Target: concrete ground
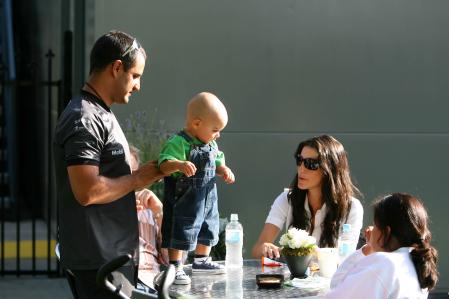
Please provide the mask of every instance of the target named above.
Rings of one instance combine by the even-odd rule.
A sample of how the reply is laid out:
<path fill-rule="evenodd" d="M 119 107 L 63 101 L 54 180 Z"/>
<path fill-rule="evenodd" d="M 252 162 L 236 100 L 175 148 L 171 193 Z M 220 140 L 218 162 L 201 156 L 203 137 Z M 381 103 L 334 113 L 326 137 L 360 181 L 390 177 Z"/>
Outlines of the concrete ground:
<path fill-rule="evenodd" d="M 36 276 L 35 277 L 31 276 L 5 276 L 0 278 L 0 299 L 27 299 L 31 298 L 46 299 L 52 299 L 56 298 L 61 299 L 72 299 L 71 291 L 65 278 L 52 278 Z"/>

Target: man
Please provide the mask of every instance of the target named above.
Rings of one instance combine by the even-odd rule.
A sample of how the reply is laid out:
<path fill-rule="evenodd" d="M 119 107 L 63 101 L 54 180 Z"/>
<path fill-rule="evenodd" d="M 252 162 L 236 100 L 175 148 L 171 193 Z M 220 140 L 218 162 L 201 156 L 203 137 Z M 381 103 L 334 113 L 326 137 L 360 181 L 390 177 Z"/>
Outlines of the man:
<path fill-rule="evenodd" d="M 103 264 L 120 255 L 128 253 L 136 257 L 134 261 L 113 273 L 113 284 L 123 284 L 123 291 L 129 295 L 135 283 L 138 248 L 138 226 L 134 190 L 147 186 L 163 177 L 154 162 L 150 162 L 131 173 L 129 146 L 119 124 L 110 108 L 112 104 L 127 104 L 132 93 L 140 89 L 140 79 L 145 68 L 146 53 L 137 40 L 124 32 L 112 31 L 98 38 L 91 51 L 90 60 L 90 75 L 80 94 L 72 99 L 61 115 L 56 127 L 54 143 L 60 222 L 59 233 L 61 260 L 62 266 L 74 275 L 69 280 L 76 298 L 113 298 L 107 292 L 95 283 L 96 272 Z"/>

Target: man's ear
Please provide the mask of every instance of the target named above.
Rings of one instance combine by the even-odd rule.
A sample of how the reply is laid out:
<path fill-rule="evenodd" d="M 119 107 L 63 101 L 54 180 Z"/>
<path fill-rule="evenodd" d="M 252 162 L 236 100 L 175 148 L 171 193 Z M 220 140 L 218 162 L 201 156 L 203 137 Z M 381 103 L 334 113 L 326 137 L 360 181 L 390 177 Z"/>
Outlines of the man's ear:
<path fill-rule="evenodd" d="M 123 62 L 120 60 L 115 60 L 112 64 L 112 66 L 111 71 L 114 78 L 117 77 L 120 70 L 123 66 Z"/>

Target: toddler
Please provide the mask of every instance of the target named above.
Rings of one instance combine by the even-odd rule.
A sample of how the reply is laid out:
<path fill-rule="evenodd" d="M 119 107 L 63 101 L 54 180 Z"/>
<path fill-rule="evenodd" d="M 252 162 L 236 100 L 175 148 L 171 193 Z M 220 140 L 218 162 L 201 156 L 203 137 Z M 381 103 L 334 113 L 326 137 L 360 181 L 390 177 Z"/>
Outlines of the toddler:
<path fill-rule="evenodd" d="M 164 216 L 162 226 L 162 246 L 169 249 L 169 262 L 177 268 L 174 284 L 190 284 L 190 279 L 183 270 L 182 261 L 183 251 L 195 250 L 195 257 L 192 266 L 192 272 L 204 272 L 213 274 L 226 273 L 223 265 L 212 262 L 209 256 L 210 250 L 218 241 L 219 219 L 215 178 L 216 174 L 223 177 L 225 183 L 233 183 L 235 179 L 232 170 L 225 165 L 225 158 L 223 152 L 219 151 L 215 140 L 220 137 L 220 132 L 226 126 L 228 119 L 226 108 L 216 96 L 207 92 L 203 92 L 194 96 L 188 103 L 185 128 L 167 141 L 160 154 L 158 163 L 161 171 L 165 174 L 165 197 L 163 209 Z"/>

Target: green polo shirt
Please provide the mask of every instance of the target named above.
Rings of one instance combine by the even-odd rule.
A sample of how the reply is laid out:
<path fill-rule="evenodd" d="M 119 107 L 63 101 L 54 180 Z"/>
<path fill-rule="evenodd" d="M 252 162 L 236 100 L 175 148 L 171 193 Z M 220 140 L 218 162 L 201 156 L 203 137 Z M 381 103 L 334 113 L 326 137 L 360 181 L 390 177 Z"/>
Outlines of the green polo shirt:
<path fill-rule="evenodd" d="M 167 160 L 173 160 L 188 161 L 190 152 L 191 145 L 200 145 L 205 144 L 194 137 L 192 143 L 188 142 L 185 138 L 177 134 L 168 139 L 162 149 L 160 153 L 158 161 L 158 165 Z M 216 167 L 218 167 L 225 164 L 225 160 L 224 153 L 218 150 L 218 144 L 214 141 L 210 142 L 210 144 L 213 148 L 217 148 L 218 152 L 215 162 Z M 172 176 L 177 177 L 181 176 L 183 174 L 179 171 L 172 174 Z"/>

